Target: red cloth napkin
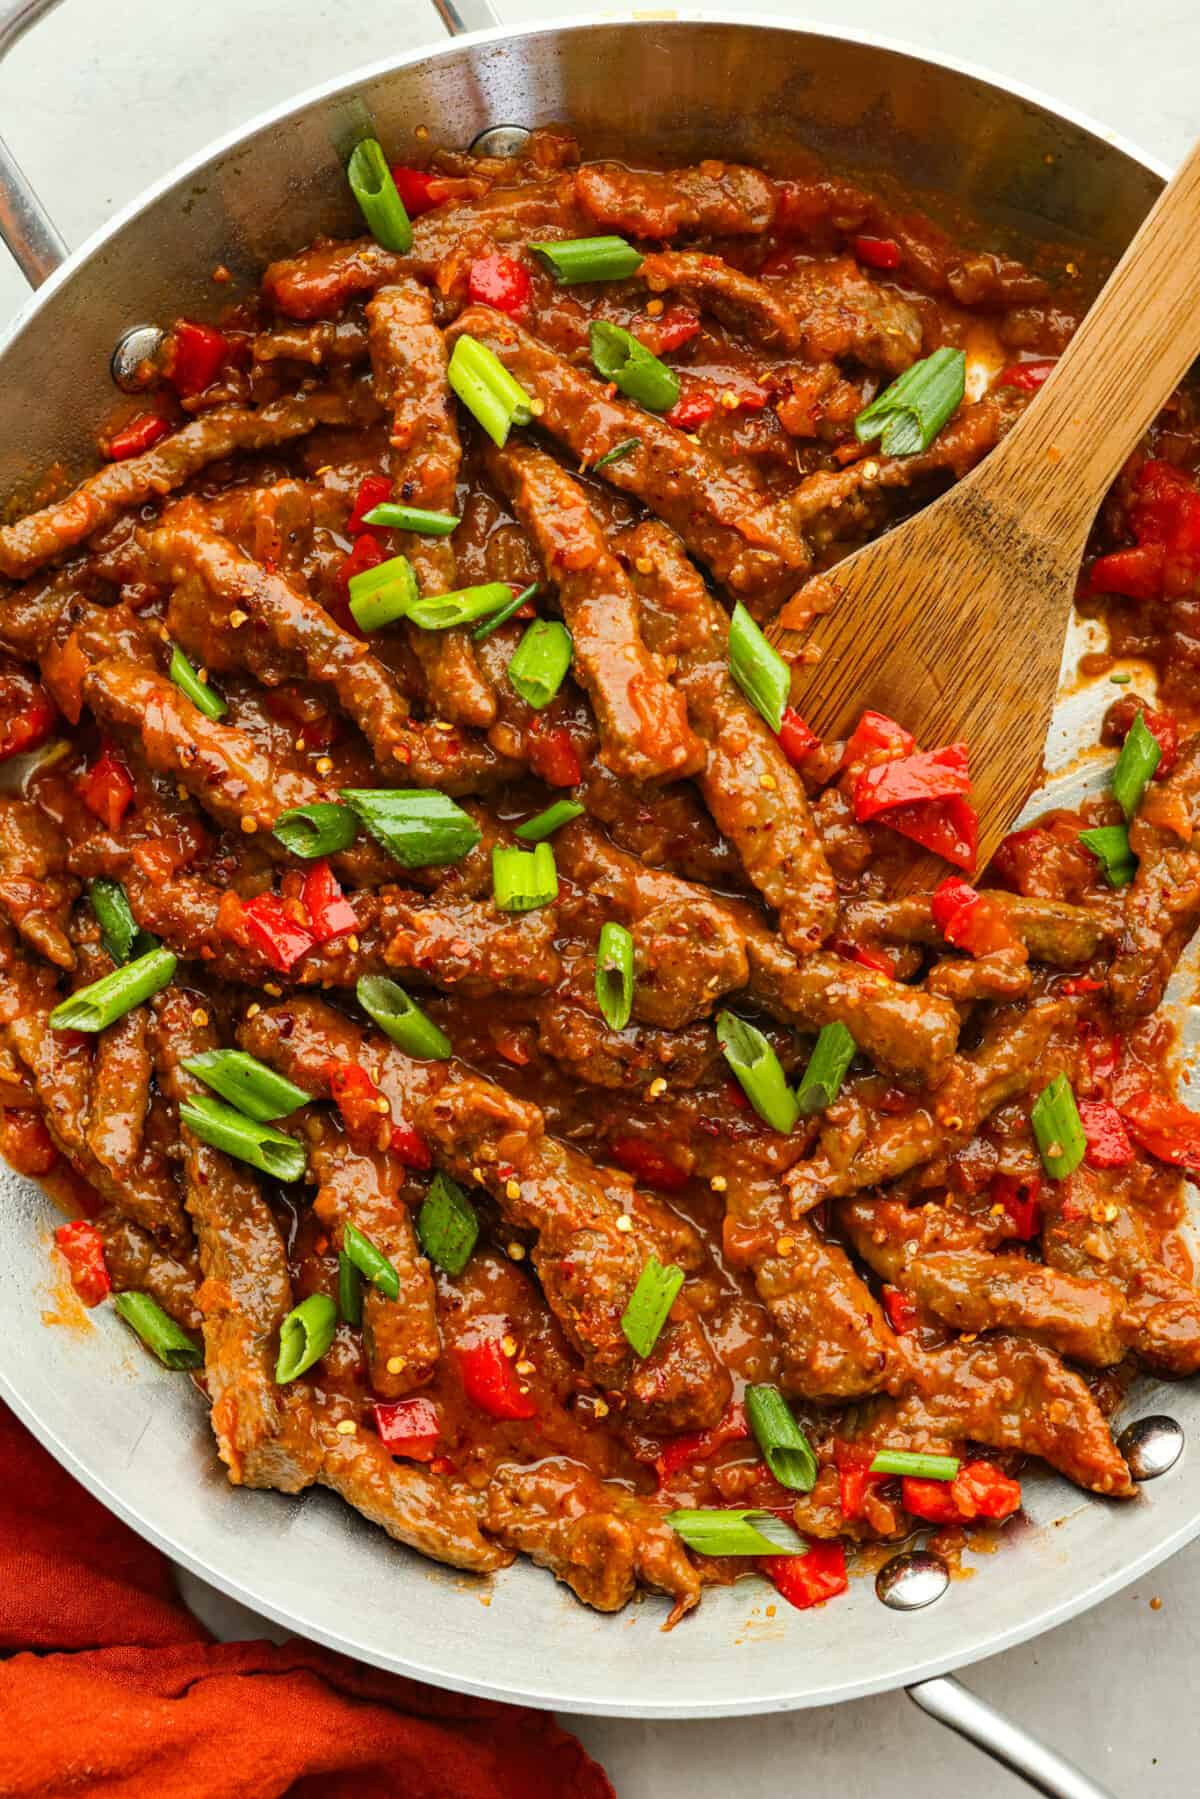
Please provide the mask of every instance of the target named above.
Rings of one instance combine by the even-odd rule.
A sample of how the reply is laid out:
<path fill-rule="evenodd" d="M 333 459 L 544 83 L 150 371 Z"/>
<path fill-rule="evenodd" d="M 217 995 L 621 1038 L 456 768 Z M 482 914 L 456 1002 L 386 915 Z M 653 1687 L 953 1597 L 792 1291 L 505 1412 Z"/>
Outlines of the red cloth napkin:
<path fill-rule="evenodd" d="M 103 1794 L 104 1799 L 461 1799 L 615 1799 L 602 1769 L 546 1714 L 452 1694 L 373 1670 L 296 1639 L 279 1647 L 267 1642 L 216 1643 L 178 1602 L 167 1561 L 100 1506 L 39 1447 L 9 1412 L 0 1404 L 0 1653 L 0 1793 L 7 1799 L 50 1799 Z"/>

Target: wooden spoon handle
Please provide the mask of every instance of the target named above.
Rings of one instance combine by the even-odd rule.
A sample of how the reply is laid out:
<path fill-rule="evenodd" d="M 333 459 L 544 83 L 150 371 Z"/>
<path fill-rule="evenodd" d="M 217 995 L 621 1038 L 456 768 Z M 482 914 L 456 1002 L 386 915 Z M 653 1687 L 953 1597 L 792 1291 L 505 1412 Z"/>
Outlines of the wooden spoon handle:
<path fill-rule="evenodd" d="M 1002 480 L 1007 501 L 1017 498 L 1028 531 L 1078 543 L 1123 461 L 1200 350 L 1200 146 L 1198 142 L 1161 195 L 1069 345 L 1058 366 L 1027 413 L 981 470 L 981 488 Z"/>

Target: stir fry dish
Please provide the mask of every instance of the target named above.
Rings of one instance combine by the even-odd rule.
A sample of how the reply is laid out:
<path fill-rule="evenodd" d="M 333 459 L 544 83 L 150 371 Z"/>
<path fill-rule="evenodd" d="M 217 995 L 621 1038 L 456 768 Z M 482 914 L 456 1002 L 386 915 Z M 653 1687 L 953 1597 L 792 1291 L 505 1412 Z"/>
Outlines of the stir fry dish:
<path fill-rule="evenodd" d="M 249 298 L 215 270 L 214 324 L 180 318 L 98 439 L 101 464 L 70 491 L 60 470 L 0 528 L 0 1136 L 9 1162 L 43 1181 L 66 1214 L 48 1253 L 85 1307 L 112 1306 L 161 1362 L 201 1388 L 231 1482 L 290 1493 L 327 1486 L 397 1541 L 461 1570 L 497 1571 L 522 1552 L 603 1612 L 650 1588 L 686 1614 L 707 1585 L 759 1573 L 799 1608 L 843 1592 L 850 1559 L 931 1531 L 945 1551 L 1015 1515 L 1030 1462 L 1113 1501 L 1135 1490 L 1109 1424 L 1134 1372 L 1183 1378 L 1200 1368 L 1200 1299 L 1182 1234 L 1185 1174 L 1200 1165 L 1200 1119 L 1176 1100 L 1163 989 L 1200 916 L 1200 649 L 1200 424 L 1184 388 L 1125 467 L 1097 523 L 1077 599 L 1110 633 L 1085 672 L 1113 683 L 1102 736 L 1120 754 L 1101 794 L 1009 835 L 989 869 L 977 870 L 969 743 L 915 743 L 901 694 L 839 742 L 821 741 L 792 700 L 821 671 L 775 646 L 807 609 L 806 583 L 975 466 L 1035 399 L 1083 311 L 1071 264 L 1035 272 L 991 250 L 960 249 L 927 219 L 819 169 L 781 177 L 719 161 L 664 172 L 586 161 L 564 130 L 541 129 L 508 161 L 439 150 L 419 169 L 361 143 L 347 171 L 367 229 L 273 263 Z"/>

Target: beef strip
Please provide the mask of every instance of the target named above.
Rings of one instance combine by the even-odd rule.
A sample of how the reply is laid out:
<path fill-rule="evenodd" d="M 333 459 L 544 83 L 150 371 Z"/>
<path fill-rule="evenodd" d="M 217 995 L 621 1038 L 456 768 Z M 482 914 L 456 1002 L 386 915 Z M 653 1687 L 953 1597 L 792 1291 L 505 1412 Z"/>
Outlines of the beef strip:
<path fill-rule="evenodd" d="M 574 791 L 592 817 L 605 825 L 614 842 L 650 866 L 662 867 L 691 881 L 729 891 L 744 886 L 740 862 L 731 844 L 721 836 L 691 783 L 681 782 L 665 787 L 638 787 L 621 781 L 597 759 L 590 759 L 584 767 L 582 784 Z"/>
<path fill-rule="evenodd" d="M 1024 897 L 988 887 L 987 898 L 1002 910 L 1007 925 L 1024 945 L 1033 960 L 1058 967 L 1074 967 L 1100 954 L 1111 940 L 1116 926 L 1101 910 L 1048 899 Z M 944 940 L 933 918 L 929 896 L 915 893 L 898 900 L 852 900 L 843 907 L 842 924 L 850 940 L 872 940 L 940 946 Z"/>
<path fill-rule="evenodd" d="M 1138 858 L 1137 874 L 1125 894 L 1123 926 L 1115 960 L 1109 974 L 1110 994 L 1120 1022 L 1127 1027 L 1158 1007 L 1174 965 L 1200 922 L 1200 853 L 1193 834 L 1200 823 L 1200 738 L 1199 734 L 1184 745 L 1177 766 L 1165 782 L 1151 784 L 1130 827 L 1130 846 Z"/>
<path fill-rule="evenodd" d="M 880 1307 L 839 1245 L 820 1236 L 809 1219 L 801 1219 L 780 1235 L 771 1251 L 753 1261 L 755 1282 L 782 1345 L 782 1384 L 787 1391 L 812 1399 L 847 1399 L 878 1391 L 886 1384 L 897 1346 Z"/>
<path fill-rule="evenodd" d="M 144 1292 L 186 1330 L 198 1334 L 204 1325 L 198 1301 L 201 1271 L 194 1252 L 184 1249 L 174 1256 L 161 1248 L 154 1237 L 116 1209 L 107 1207 L 91 1219 L 102 1240 L 106 1266 L 114 1292 Z"/>
<path fill-rule="evenodd" d="M 713 255 L 693 252 L 668 251 L 647 254 L 637 274 L 654 294 L 678 291 L 694 304 L 713 313 L 718 319 L 753 342 L 767 348 L 792 352 L 800 348 L 801 328 L 787 300 L 775 286 L 770 286 Z"/>
<path fill-rule="evenodd" d="M 30 947 L 64 970 L 74 968 L 74 953 L 67 933 L 70 913 L 80 885 L 67 871 L 65 844 L 51 820 L 30 803 L 5 794 L 0 797 L 0 915 L 5 916 Z"/>
<path fill-rule="evenodd" d="M 448 1075 L 445 1063 L 419 1061 L 405 1055 L 378 1031 L 368 1031 L 323 1001 L 298 994 L 269 1007 L 250 1010 L 237 1030 L 241 1048 L 271 1065 L 316 1098 L 330 1098 L 330 1063 L 349 1062 L 365 1068 L 392 1106 L 392 1123 L 414 1125 L 418 1109 L 439 1090 Z"/>
<path fill-rule="evenodd" d="M 920 1255 L 905 1266 L 904 1285 L 913 1298 L 932 1314 L 961 1331 L 975 1333 L 998 1329 L 1015 1332 L 1088 1366 L 1104 1367 L 1120 1362 L 1127 1346 L 1121 1329 L 1122 1295 L 1106 1282 L 1080 1279 L 1051 1268 L 1040 1267 L 1016 1255 L 1004 1256 L 968 1249 Z"/>
<path fill-rule="evenodd" d="M 797 328 L 791 348 L 802 346 L 805 356 L 815 364 L 850 360 L 894 378 L 918 359 L 922 349 L 922 322 L 916 307 L 893 291 L 870 279 L 853 257 L 809 262 L 772 283 L 776 304 L 789 307 Z"/>
<path fill-rule="evenodd" d="M 625 1092 L 634 1084 L 644 1087 L 656 1077 L 668 1078 L 673 1087 L 695 1088 L 710 1078 L 722 1055 L 713 1030 L 702 1024 L 666 1029 L 645 1027 L 632 1023 L 619 1032 L 609 1027 L 586 992 L 564 995 L 561 988 L 535 1008 L 538 1047 L 578 1083 Z"/>
<path fill-rule="evenodd" d="M 308 325 L 280 325 L 257 333 L 250 344 L 254 364 L 271 363 L 277 361 L 298 362 L 317 367 L 362 361 L 367 358 L 369 349 L 367 327 L 362 317 L 348 316 L 341 319 Z"/>
<path fill-rule="evenodd" d="M 117 1181 L 134 1179 L 143 1160 L 146 1120 L 150 1108 L 153 1067 L 150 1040 L 151 1015 L 143 1004 L 126 1012 L 96 1036 L 89 1096 L 86 1141 L 89 1152 Z M 79 941 L 78 956 L 80 979 L 88 984 L 109 974 L 115 965 L 100 947 L 98 926 L 93 928 L 86 943 Z"/>
<path fill-rule="evenodd" d="M 575 172 L 575 192 L 580 205 L 595 225 L 636 238 L 671 240 L 679 236 L 713 236 L 760 235 L 770 228 L 777 210 L 776 186 L 758 169 L 734 163 L 709 161 L 667 172 L 631 170 L 618 163 L 592 162 Z"/>

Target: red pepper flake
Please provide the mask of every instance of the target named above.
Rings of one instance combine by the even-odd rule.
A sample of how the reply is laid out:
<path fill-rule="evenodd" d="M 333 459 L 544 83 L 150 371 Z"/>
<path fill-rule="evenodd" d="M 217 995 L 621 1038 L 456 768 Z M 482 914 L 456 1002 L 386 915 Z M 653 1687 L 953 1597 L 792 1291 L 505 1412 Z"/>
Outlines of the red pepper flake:
<path fill-rule="evenodd" d="M 54 1233 L 56 1245 L 67 1263 L 73 1288 L 83 1304 L 90 1308 L 101 1302 L 110 1293 L 112 1283 L 106 1263 L 103 1239 L 95 1226 L 86 1220 L 76 1220 L 58 1227 Z"/>
<path fill-rule="evenodd" d="M 147 412 L 138 415 L 108 438 L 102 447 L 108 460 L 113 461 L 125 460 L 148 450 L 171 432 L 169 422 L 157 413 Z"/>

